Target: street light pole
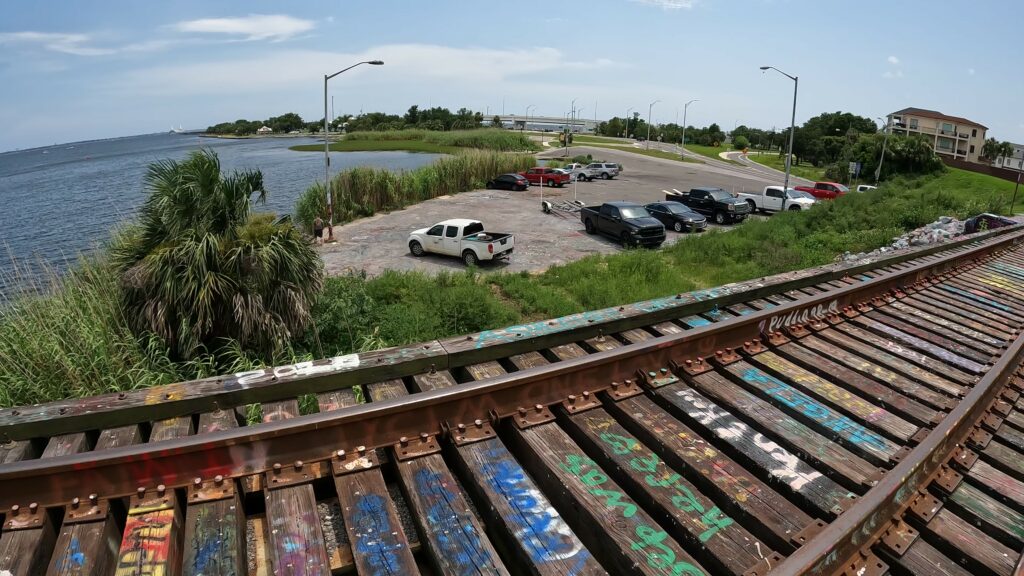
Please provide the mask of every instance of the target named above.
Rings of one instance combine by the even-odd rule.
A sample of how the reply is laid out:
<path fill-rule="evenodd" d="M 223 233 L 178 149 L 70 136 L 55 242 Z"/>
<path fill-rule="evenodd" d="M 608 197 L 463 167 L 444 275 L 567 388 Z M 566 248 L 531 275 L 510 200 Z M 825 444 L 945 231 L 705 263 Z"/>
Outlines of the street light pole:
<path fill-rule="evenodd" d="M 682 131 L 681 140 L 681 161 L 684 157 L 685 151 L 685 134 L 687 123 L 686 119 L 688 106 L 693 103 L 699 101 L 697 98 L 688 102 L 684 106 L 684 111 Z"/>
<path fill-rule="evenodd" d="M 650 104 L 649 107 L 648 124 L 647 135 L 645 143 L 645 149 L 649 149 L 650 139 L 651 120 L 651 116 L 653 105 L 660 102 L 660 100 L 656 100 Z"/>
<path fill-rule="evenodd" d="M 789 137 L 788 148 L 785 167 L 785 177 L 783 191 L 788 190 L 788 186 L 790 178 L 793 145 L 795 129 L 795 114 L 797 99 L 798 81 L 798 77 L 790 75 L 772 66 L 762 66 L 759 68 L 763 71 L 770 69 L 774 70 L 794 81 L 794 92 L 791 121 L 791 125 Z"/>
<path fill-rule="evenodd" d="M 628 138 L 629 136 L 629 113 L 635 108 L 631 107 L 630 106 L 627 110 L 625 122 L 625 132 L 624 137 Z"/>
<path fill-rule="evenodd" d="M 536 106 L 531 104 L 526 107 L 526 119 L 524 123 L 524 131 L 529 128 L 528 127 L 528 121 L 531 107 L 532 108 L 536 108 L 534 107 Z"/>
<path fill-rule="evenodd" d="M 875 185 L 877 186 L 879 182 L 882 167 L 886 151 L 888 138 L 891 131 L 891 115 L 886 117 L 885 136 L 883 142 L 883 147 L 878 165 L 875 171 Z"/>
<path fill-rule="evenodd" d="M 329 75 L 324 75 L 324 142 L 325 164 L 325 184 L 327 200 L 328 218 L 328 242 L 334 241 L 333 232 L 333 201 L 330 178 L 329 165 L 329 141 L 328 104 L 328 81 L 332 78 L 341 74 L 355 67 L 363 64 L 378 65 L 384 65 L 383 61 L 379 60 L 359 62 L 339 71 Z"/>

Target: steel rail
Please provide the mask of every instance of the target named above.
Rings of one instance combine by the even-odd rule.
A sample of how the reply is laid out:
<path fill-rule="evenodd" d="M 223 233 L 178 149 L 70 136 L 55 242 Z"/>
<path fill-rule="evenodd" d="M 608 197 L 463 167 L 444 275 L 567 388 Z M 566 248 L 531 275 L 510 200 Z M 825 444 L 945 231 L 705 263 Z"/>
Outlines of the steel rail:
<path fill-rule="evenodd" d="M 447 425 L 514 416 L 522 410 L 532 410 L 564 401 L 571 394 L 607 390 L 613 382 L 635 377 L 638 370 L 645 372 L 668 366 L 669 362 L 708 356 L 725 347 L 736 347 L 761 335 L 774 321 L 792 324 L 792 319 L 822 316 L 890 293 L 895 289 L 974 263 L 1009 245 L 1021 243 L 1024 231 L 1018 231 L 936 260 L 919 262 L 834 291 L 677 334 L 532 369 L 398 399 L 268 423 L 148 444 L 41 460 L 31 460 L 0 466 L 0 508 L 35 503 L 48 508 L 94 493 L 105 499 L 130 494 L 140 487 L 183 487 L 196 477 L 207 478 L 217 475 L 236 477 L 267 471 L 275 464 L 286 466 L 295 461 L 311 462 L 332 459 L 340 449 L 348 452 L 391 445 L 401 438 L 442 434 Z"/>
<path fill-rule="evenodd" d="M 523 334 L 512 340 L 480 346 L 481 334 L 341 357 L 355 359 L 355 363 L 330 370 L 321 370 L 332 358 L 312 362 L 305 373 L 288 366 L 263 369 L 264 377 L 231 375 L 171 384 L 140 390 L 0 410 L 0 443 L 10 440 L 22 440 L 115 427 L 211 411 L 246 404 L 282 400 L 304 394 L 325 392 L 364 383 L 405 377 L 435 369 L 451 369 L 545 347 L 551 347 L 596 336 L 652 324 L 704 311 L 711 306 L 723 307 L 809 285 L 826 282 L 933 255 L 1020 234 L 1022 226 L 998 229 L 945 244 L 932 246 L 867 262 L 826 266 L 733 284 L 711 291 L 702 291 L 596 312 L 588 320 L 568 329 L 566 320 L 584 316 L 576 315 L 546 322 L 554 326 L 542 334 Z"/>
<path fill-rule="evenodd" d="M 929 434 L 926 438 L 851 507 L 769 573 L 773 576 L 815 574 L 829 574 L 837 571 L 869 544 L 878 540 L 894 519 L 906 509 L 921 490 L 925 489 L 940 466 L 948 461 L 957 447 L 963 446 L 968 435 L 1006 383 L 1019 368 L 1024 358 L 1024 333 L 1017 336 L 1000 358 L 960 402 Z"/>

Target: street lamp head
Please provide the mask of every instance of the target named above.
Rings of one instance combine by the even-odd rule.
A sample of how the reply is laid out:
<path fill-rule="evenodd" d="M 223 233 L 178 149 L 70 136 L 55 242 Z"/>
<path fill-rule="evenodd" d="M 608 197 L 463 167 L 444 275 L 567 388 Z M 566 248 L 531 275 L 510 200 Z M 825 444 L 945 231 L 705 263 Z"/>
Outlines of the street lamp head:
<path fill-rule="evenodd" d="M 366 62 L 371 65 L 382 65 L 385 63 L 381 60 L 373 60 Z"/>
<path fill-rule="evenodd" d="M 768 71 L 766 70 L 770 69 L 770 66 L 762 66 L 761 65 L 760 70 L 764 71 Z"/>

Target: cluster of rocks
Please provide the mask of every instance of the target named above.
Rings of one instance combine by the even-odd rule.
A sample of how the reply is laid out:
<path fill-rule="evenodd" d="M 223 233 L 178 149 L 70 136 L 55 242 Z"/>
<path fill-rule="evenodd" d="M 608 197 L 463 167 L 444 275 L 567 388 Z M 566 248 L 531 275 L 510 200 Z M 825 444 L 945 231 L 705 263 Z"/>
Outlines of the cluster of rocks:
<path fill-rule="evenodd" d="M 944 216 L 934 222 L 914 230 L 895 238 L 889 246 L 884 246 L 870 252 L 854 253 L 846 252 L 837 260 L 846 261 L 858 260 L 908 248 L 936 244 L 945 242 L 964 233 L 965 222 L 952 217 Z"/>

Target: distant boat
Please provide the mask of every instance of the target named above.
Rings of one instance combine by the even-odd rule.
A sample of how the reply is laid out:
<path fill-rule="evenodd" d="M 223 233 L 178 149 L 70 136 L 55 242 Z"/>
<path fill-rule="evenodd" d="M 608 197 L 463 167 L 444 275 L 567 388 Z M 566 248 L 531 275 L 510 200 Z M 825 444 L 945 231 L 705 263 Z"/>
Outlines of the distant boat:
<path fill-rule="evenodd" d="M 179 127 L 175 128 L 172 125 L 170 132 L 171 133 L 179 134 L 185 132 L 180 124 Z"/>

